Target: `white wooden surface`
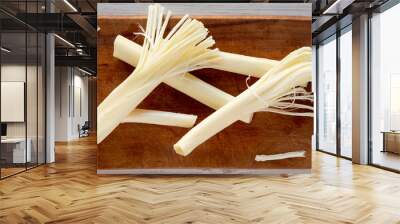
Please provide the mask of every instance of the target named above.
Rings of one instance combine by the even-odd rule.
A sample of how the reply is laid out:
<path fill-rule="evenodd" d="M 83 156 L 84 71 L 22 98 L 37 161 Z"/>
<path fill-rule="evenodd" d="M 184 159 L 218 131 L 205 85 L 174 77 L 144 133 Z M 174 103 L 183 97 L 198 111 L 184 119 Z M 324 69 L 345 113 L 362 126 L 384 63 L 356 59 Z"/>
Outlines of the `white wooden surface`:
<path fill-rule="evenodd" d="M 163 6 L 172 11 L 172 15 L 183 15 L 188 14 L 194 16 L 212 16 L 225 15 L 250 16 L 311 16 L 312 10 L 311 12 L 312 7 L 311 3 L 161 3 Z M 148 6 L 150 3 L 97 3 L 98 16 L 123 16 L 142 15 L 146 15 Z"/>
<path fill-rule="evenodd" d="M 25 96 L 24 82 L 1 82 L 1 122 L 24 122 L 24 102 Z"/>

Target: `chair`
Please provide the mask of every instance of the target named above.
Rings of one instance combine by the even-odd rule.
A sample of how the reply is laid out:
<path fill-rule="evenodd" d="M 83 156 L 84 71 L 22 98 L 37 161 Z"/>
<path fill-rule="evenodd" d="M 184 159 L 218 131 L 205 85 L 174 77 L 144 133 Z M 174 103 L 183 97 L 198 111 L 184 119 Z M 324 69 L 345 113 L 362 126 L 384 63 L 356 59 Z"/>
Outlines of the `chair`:
<path fill-rule="evenodd" d="M 85 121 L 85 122 L 80 128 L 80 125 L 78 125 L 79 138 L 83 137 L 87 137 L 89 135 L 89 131 L 90 127 L 89 121 Z"/>

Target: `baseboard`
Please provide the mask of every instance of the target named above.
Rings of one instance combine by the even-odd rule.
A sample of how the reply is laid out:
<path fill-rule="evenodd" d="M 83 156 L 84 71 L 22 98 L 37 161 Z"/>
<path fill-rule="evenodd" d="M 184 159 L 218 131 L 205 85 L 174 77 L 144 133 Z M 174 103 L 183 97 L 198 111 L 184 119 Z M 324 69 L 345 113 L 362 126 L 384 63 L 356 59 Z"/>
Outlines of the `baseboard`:
<path fill-rule="evenodd" d="M 311 169 L 221 169 L 217 168 L 211 169 L 173 169 L 169 168 L 167 169 L 98 169 L 96 174 L 105 175 L 211 175 L 243 175 L 274 175 L 297 174 L 307 174 L 311 173 Z"/>

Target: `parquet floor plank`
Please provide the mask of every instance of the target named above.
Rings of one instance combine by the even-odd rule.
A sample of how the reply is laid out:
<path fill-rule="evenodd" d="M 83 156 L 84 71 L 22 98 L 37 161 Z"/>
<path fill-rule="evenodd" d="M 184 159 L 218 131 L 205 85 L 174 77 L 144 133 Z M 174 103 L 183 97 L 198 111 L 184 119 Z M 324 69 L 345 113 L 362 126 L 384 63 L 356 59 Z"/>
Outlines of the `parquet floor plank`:
<path fill-rule="evenodd" d="M 56 151 L 57 162 L 31 170 L 7 179 L 0 181 L 0 223 L 121 223 L 248 223 L 369 223 L 373 224 L 400 223 L 400 175 L 372 167 L 355 165 L 348 161 L 314 151 L 313 168 L 311 174 L 294 175 L 289 177 L 271 176 L 111 176 L 96 174 L 96 147 L 94 138 L 90 137 L 69 143 L 57 144 Z"/>

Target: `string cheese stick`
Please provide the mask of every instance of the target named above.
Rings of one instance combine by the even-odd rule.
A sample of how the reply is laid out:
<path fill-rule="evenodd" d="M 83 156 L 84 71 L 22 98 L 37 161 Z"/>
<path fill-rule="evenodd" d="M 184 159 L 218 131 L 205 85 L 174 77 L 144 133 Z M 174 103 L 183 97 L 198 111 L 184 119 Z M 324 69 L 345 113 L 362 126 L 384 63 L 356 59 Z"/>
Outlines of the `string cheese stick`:
<path fill-rule="evenodd" d="M 195 124 L 197 117 L 196 115 L 191 115 L 178 113 L 159 111 L 154 110 L 134 109 L 123 121 L 123 123 L 139 123 L 154 124 L 159 125 L 172 126 L 188 128 L 192 127 Z"/>
<path fill-rule="evenodd" d="M 209 67 L 216 69 L 226 71 L 243 75 L 256 77 L 259 78 L 261 77 L 274 66 L 280 61 L 263 58 L 254 57 L 237 54 L 220 51 L 218 53 L 221 59 L 219 62 Z"/>
<path fill-rule="evenodd" d="M 265 74 L 269 70 L 278 63 L 278 61 L 264 58 L 254 57 L 231 53 L 220 51 L 218 53 L 220 59 L 217 63 L 210 65 L 210 68 L 226 71 L 243 75 L 256 77 L 259 78 Z M 135 67 L 140 57 L 141 47 L 140 45 L 120 35 L 115 38 L 114 45 L 114 51 L 113 56 Z M 174 77 L 166 84 L 173 83 L 173 79 L 177 79 Z"/>
<path fill-rule="evenodd" d="M 255 161 L 260 162 L 270 161 L 277 160 L 281 160 L 291 158 L 298 158 L 305 157 L 305 152 L 304 150 L 302 151 L 296 151 L 284 153 L 267 155 L 256 155 L 255 160 Z"/>

